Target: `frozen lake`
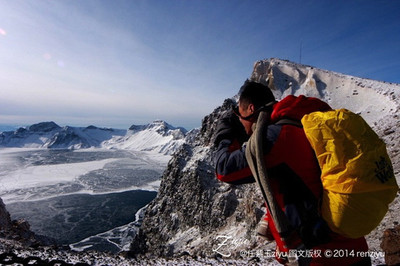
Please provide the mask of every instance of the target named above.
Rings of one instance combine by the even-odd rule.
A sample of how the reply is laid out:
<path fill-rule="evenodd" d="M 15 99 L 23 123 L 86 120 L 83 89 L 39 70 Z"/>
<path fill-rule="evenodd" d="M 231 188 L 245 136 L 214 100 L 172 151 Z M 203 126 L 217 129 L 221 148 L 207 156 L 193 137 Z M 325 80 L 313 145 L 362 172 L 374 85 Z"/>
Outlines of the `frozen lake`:
<path fill-rule="evenodd" d="M 61 244 L 71 244 L 90 238 L 90 244 L 76 246 L 92 247 L 100 250 L 119 251 L 122 235 L 114 235 L 115 231 L 124 232 L 129 231 L 132 237 L 132 227 L 136 212 L 151 201 L 156 195 L 160 183 L 160 179 L 169 157 L 155 156 L 150 153 L 122 150 L 104 150 L 100 149 L 78 150 L 27 149 L 15 148 L 5 148 L 0 150 L 0 195 L 13 219 L 24 218 L 31 224 L 31 229 L 36 233 L 53 237 Z M 115 244 L 111 243 L 107 235 L 112 237 Z M 114 228 L 123 226 L 117 230 Z"/>

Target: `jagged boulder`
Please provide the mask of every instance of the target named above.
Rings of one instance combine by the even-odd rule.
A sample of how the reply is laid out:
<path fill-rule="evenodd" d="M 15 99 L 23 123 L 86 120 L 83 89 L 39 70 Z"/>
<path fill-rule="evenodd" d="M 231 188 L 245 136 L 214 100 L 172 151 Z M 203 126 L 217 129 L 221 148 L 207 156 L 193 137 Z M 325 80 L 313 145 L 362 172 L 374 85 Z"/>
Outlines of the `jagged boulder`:
<path fill-rule="evenodd" d="M 397 227 L 385 230 L 383 235 L 383 239 L 381 245 L 381 247 L 385 254 L 385 261 L 387 265 L 400 265 L 400 225 L 397 226 Z"/>

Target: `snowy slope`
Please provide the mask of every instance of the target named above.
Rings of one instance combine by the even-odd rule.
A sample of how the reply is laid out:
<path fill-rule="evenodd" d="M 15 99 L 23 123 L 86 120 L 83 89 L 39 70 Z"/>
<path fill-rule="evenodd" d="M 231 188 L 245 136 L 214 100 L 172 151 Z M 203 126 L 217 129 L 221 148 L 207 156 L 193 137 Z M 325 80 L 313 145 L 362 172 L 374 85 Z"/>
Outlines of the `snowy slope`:
<path fill-rule="evenodd" d="M 320 69 L 310 66 L 302 65 L 278 59 L 257 61 L 254 66 L 254 70 L 251 77 L 252 80 L 269 85 L 277 99 L 281 99 L 290 94 L 297 95 L 301 94 L 322 99 L 329 103 L 334 108 L 346 108 L 356 113 L 360 113 L 371 126 L 378 122 L 382 123 L 382 118 L 396 114 L 399 110 L 400 89 L 400 85 L 396 84 L 373 80 L 365 79 L 330 71 Z"/>
<path fill-rule="evenodd" d="M 184 141 L 186 130 L 181 128 L 176 128 L 159 119 L 147 125 L 132 126 L 127 130 L 104 128 L 99 128 L 94 126 L 82 127 L 73 127 L 69 126 L 61 127 L 53 122 L 44 122 L 35 124 L 25 128 L 20 128 L 14 131 L 6 131 L 0 133 L 0 147 L 41 148 L 73 149 L 90 148 L 125 149 L 140 151 L 152 151 L 166 155 L 171 155 Z"/>
<path fill-rule="evenodd" d="M 186 130 L 179 128 L 175 128 L 165 122 L 160 120 L 157 120 L 152 123 L 145 126 L 132 125 L 124 136 L 116 136 L 102 143 L 102 147 L 108 148 L 125 149 L 143 151 L 153 151 L 164 154 L 170 155 L 180 147 L 184 142 Z"/>

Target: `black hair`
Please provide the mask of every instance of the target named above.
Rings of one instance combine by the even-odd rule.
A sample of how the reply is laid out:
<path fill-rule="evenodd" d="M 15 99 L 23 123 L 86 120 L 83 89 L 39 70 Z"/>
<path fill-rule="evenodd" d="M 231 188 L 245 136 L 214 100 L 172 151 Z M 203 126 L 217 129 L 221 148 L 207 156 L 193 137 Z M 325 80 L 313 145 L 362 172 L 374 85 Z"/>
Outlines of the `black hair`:
<path fill-rule="evenodd" d="M 270 88 L 267 86 L 260 83 L 254 82 L 248 80 L 247 79 L 241 88 L 240 87 L 239 96 L 240 94 L 239 99 L 240 104 L 243 104 L 245 108 L 251 103 L 255 106 L 255 110 L 263 106 L 268 103 L 276 101 L 275 100 L 275 98 Z"/>

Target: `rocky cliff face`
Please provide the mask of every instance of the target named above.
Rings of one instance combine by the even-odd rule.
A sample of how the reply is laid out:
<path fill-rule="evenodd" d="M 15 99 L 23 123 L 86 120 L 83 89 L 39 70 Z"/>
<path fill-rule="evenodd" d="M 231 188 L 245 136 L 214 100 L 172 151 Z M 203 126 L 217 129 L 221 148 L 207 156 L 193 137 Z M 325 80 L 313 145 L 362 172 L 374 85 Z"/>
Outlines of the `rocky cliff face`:
<path fill-rule="evenodd" d="M 255 184 L 232 186 L 220 182 L 215 178 L 214 169 L 212 140 L 217 121 L 231 106 L 233 99 L 228 99 L 210 114 L 204 118 L 200 132 L 191 143 L 187 143 L 173 156 L 163 176 L 161 185 L 157 198 L 148 206 L 142 226 L 138 235 L 131 247 L 131 254 L 143 253 L 154 256 L 178 256 L 184 254 L 194 256 L 221 256 L 227 258 L 237 258 L 246 253 L 274 249 L 274 244 L 262 241 L 256 237 L 255 228 L 264 212 L 263 201 Z M 400 136 L 397 112 L 400 108 L 400 85 L 358 78 L 275 59 L 257 61 L 250 79 L 270 86 L 278 100 L 289 94 L 318 97 L 326 101 L 334 108 L 347 108 L 362 115 L 386 142 L 395 168 L 396 177 L 399 183 L 400 146 L 397 140 Z M 368 236 L 370 250 L 379 250 L 383 230 L 398 223 L 399 196 L 391 205 L 389 212 L 380 226 Z"/>
<path fill-rule="evenodd" d="M 10 215 L 6 209 L 5 205 L 2 200 L 1 198 L 0 201 L 0 229 L 4 231 L 4 230 L 8 230 L 12 225 Z"/>
<path fill-rule="evenodd" d="M 17 242 L 22 244 L 25 246 L 29 246 L 36 247 L 40 245 L 50 245 L 54 243 L 52 240 L 46 237 L 37 235 L 30 230 L 30 226 L 28 222 L 24 220 L 11 220 L 10 215 L 6 208 L 6 207 L 1 198 L 0 199 L 0 239 L 10 239 Z"/>
<path fill-rule="evenodd" d="M 213 135 L 218 119 L 225 111 L 230 109 L 234 100 L 228 99 L 212 113 L 203 119 L 201 130 L 195 139 L 183 145 L 170 161 L 164 174 L 157 198 L 148 206 L 141 230 L 131 247 L 132 253 L 146 253 L 155 256 L 177 256 L 181 255 L 204 256 L 226 255 L 226 257 L 234 257 L 244 247 L 258 245 L 254 229 L 263 214 L 263 201 L 254 185 L 231 186 L 218 181 L 215 176 L 214 169 L 214 149 L 212 143 Z M 228 239 L 229 245 L 216 251 L 218 245 L 224 239 Z"/>

